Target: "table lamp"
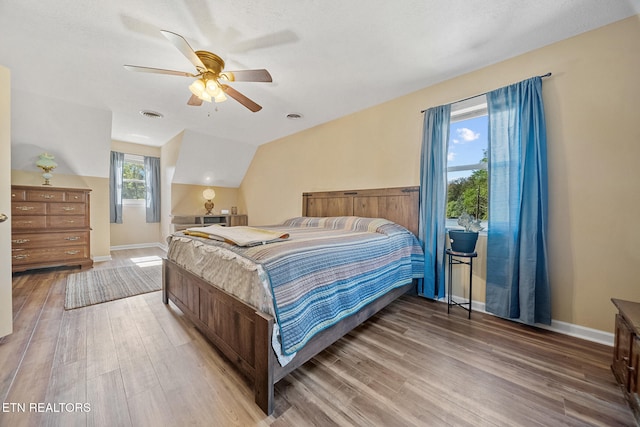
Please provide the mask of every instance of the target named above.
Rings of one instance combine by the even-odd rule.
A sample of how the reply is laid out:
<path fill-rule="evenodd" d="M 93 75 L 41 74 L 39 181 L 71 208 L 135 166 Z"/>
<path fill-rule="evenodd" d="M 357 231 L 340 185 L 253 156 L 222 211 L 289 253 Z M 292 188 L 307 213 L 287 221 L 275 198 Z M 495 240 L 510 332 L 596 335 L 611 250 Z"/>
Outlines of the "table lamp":
<path fill-rule="evenodd" d="M 212 199 L 214 199 L 216 194 L 214 190 L 210 188 L 208 188 L 204 190 L 202 194 L 206 201 L 204 205 L 205 209 L 207 210 L 206 215 L 212 215 L 212 211 L 214 207 L 214 202 L 213 204 Z"/>
<path fill-rule="evenodd" d="M 51 185 L 50 180 L 52 177 L 51 170 L 57 167 L 57 163 L 54 160 L 54 156 L 47 153 L 42 153 L 36 163 L 36 166 L 42 169 L 45 172 L 41 175 L 45 180 L 44 185 Z"/>

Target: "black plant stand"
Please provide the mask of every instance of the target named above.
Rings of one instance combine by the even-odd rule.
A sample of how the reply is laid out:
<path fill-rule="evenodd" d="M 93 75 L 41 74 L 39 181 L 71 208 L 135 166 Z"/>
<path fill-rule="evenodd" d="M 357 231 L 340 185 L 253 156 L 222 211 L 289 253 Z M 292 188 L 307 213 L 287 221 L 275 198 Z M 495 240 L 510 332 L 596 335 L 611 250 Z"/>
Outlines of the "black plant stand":
<path fill-rule="evenodd" d="M 454 251 L 447 248 L 446 253 L 448 256 L 448 292 L 447 301 L 448 305 L 447 312 L 450 313 L 451 306 L 459 306 L 468 311 L 468 318 L 471 319 L 472 303 L 472 280 L 473 258 L 477 257 L 477 252 L 467 253 Z M 459 265 L 461 264 L 469 266 L 469 295 L 468 302 L 457 302 L 452 299 L 452 269 L 453 265 Z"/>

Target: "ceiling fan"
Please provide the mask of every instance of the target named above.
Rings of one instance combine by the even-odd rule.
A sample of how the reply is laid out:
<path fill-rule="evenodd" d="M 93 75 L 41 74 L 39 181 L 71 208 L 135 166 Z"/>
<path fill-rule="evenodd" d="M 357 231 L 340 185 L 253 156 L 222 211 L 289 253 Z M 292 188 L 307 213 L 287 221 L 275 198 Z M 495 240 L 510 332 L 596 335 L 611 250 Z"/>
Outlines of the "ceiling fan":
<path fill-rule="evenodd" d="M 204 101 L 211 102 L 212 98 L 216 102 L 223 102 L 226 98 L 226 94 L 253 112 L 261 110 L 261 106 L 225 83 L 234 81 L 257 82 L 272 82 L 272 77 L 266 69 L 231 71 L 224 71 L 225 61 L 216 54 L 206 51 L 194 51 L 188 43 L 181 35 L 165 30 L 160 31 L 196 68 L 197 73 L 195 73 L 129 65 L 124 65 L 124 68 L 131 71 L 173 75 L 196 78 L 194 82 L 188 87 L 193 94 L 186 104 L 199 107 Z"/>

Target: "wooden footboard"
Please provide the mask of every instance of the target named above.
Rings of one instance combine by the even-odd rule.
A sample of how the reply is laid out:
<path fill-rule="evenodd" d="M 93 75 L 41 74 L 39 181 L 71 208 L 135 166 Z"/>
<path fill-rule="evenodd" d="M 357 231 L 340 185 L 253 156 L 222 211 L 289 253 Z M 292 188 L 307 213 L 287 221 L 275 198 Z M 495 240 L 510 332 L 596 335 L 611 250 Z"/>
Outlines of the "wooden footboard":
<path fill-rule="evenodd" d="M 166 305 L 170 299 L 185 315 L 242 373 L 254 383 L 255 401 L 265 413 L 270 414 L 273 410 L 273 383 L 272 366 L 277 362 L 271 346 L 271 337 L 274 321 L 272 316 L 258 311 L 234 296 L 208 283 L 201 278 L 187 271 L 169 260 L 163 259 L 163 301 Z"/>
<path fill-rule="evenodd" d="M 281 367 L 271 346 L 271 338 L 274 325 L 274 318 L 253 308 L 232 295 L 208 283 L 201 278 L 187 271 L 166 258 L 163 262 L 163 302 L 168 305 L 169 299 L 177 305 L 184 314 L 245 376 L 253 382 L 255 401 L 262 410 L 269 416 L 274 410 L 274 384 L 292 371 L 306 362 L 414 286 L 412 282 L 400 288 L 395 289 L 369 304 L 357 313 L 344 319 L 334 326 L 323 331 L 310 340 L 288 365 Z"/>

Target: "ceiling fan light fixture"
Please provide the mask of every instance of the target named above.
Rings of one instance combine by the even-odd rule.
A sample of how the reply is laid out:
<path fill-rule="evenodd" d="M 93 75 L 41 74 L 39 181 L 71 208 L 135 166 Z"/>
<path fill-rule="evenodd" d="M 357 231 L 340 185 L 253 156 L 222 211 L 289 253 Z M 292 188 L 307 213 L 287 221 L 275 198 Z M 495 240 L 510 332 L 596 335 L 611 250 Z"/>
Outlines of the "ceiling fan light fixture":
<path fill-rule="evenodd" d="M 219 56 L 211 52 L 200 50 L 194 51 L 186 40 L 181 35 L 168 31 L 162 30 L 161 33 L 196 67 L 196 73 L 130 65 L 124 65 L 126 70 L 158 74 L 164 74 L 194 78 L 195 80 L 188 86 L 192 95 L 186 103 L 191 106 L 201 106 L 203 101 L 212 102 L 212 98 L 217 102 L 222 102 L 227 99 L 227 95 L 254 113 L 259 111 L 263 108 L 258 104 L 232 87 L 228 86 L 222 82 L 242 81 L 247 82 L 272 82 L 273 80 L 269 72 L 265 69 L 259 69 L 228 71 L 224 71 L 225 61 Z"/>
<path fill-rule="evenodd" d="M 195 95 L 202 99 L 204 99 L 200 96 L 205 92 L 205 84 L 203 80 L 201 79 L 197 79 L 190 85 L 189 86 L 190 91 Z"/>
<path fill-rule="evenodd" d="M 210 79 L 206 81 L 206 89 L 207 93 L 213 97 L 215 97 L 221 90 L 217 81 L 213 79 Z"/>
<path fill-rule="evenodd" d="M 211 102 L 212 100 L 212 98 L 207 91 L 203 91 L 198 97 L 202 100 L 207 102 Z"/>

